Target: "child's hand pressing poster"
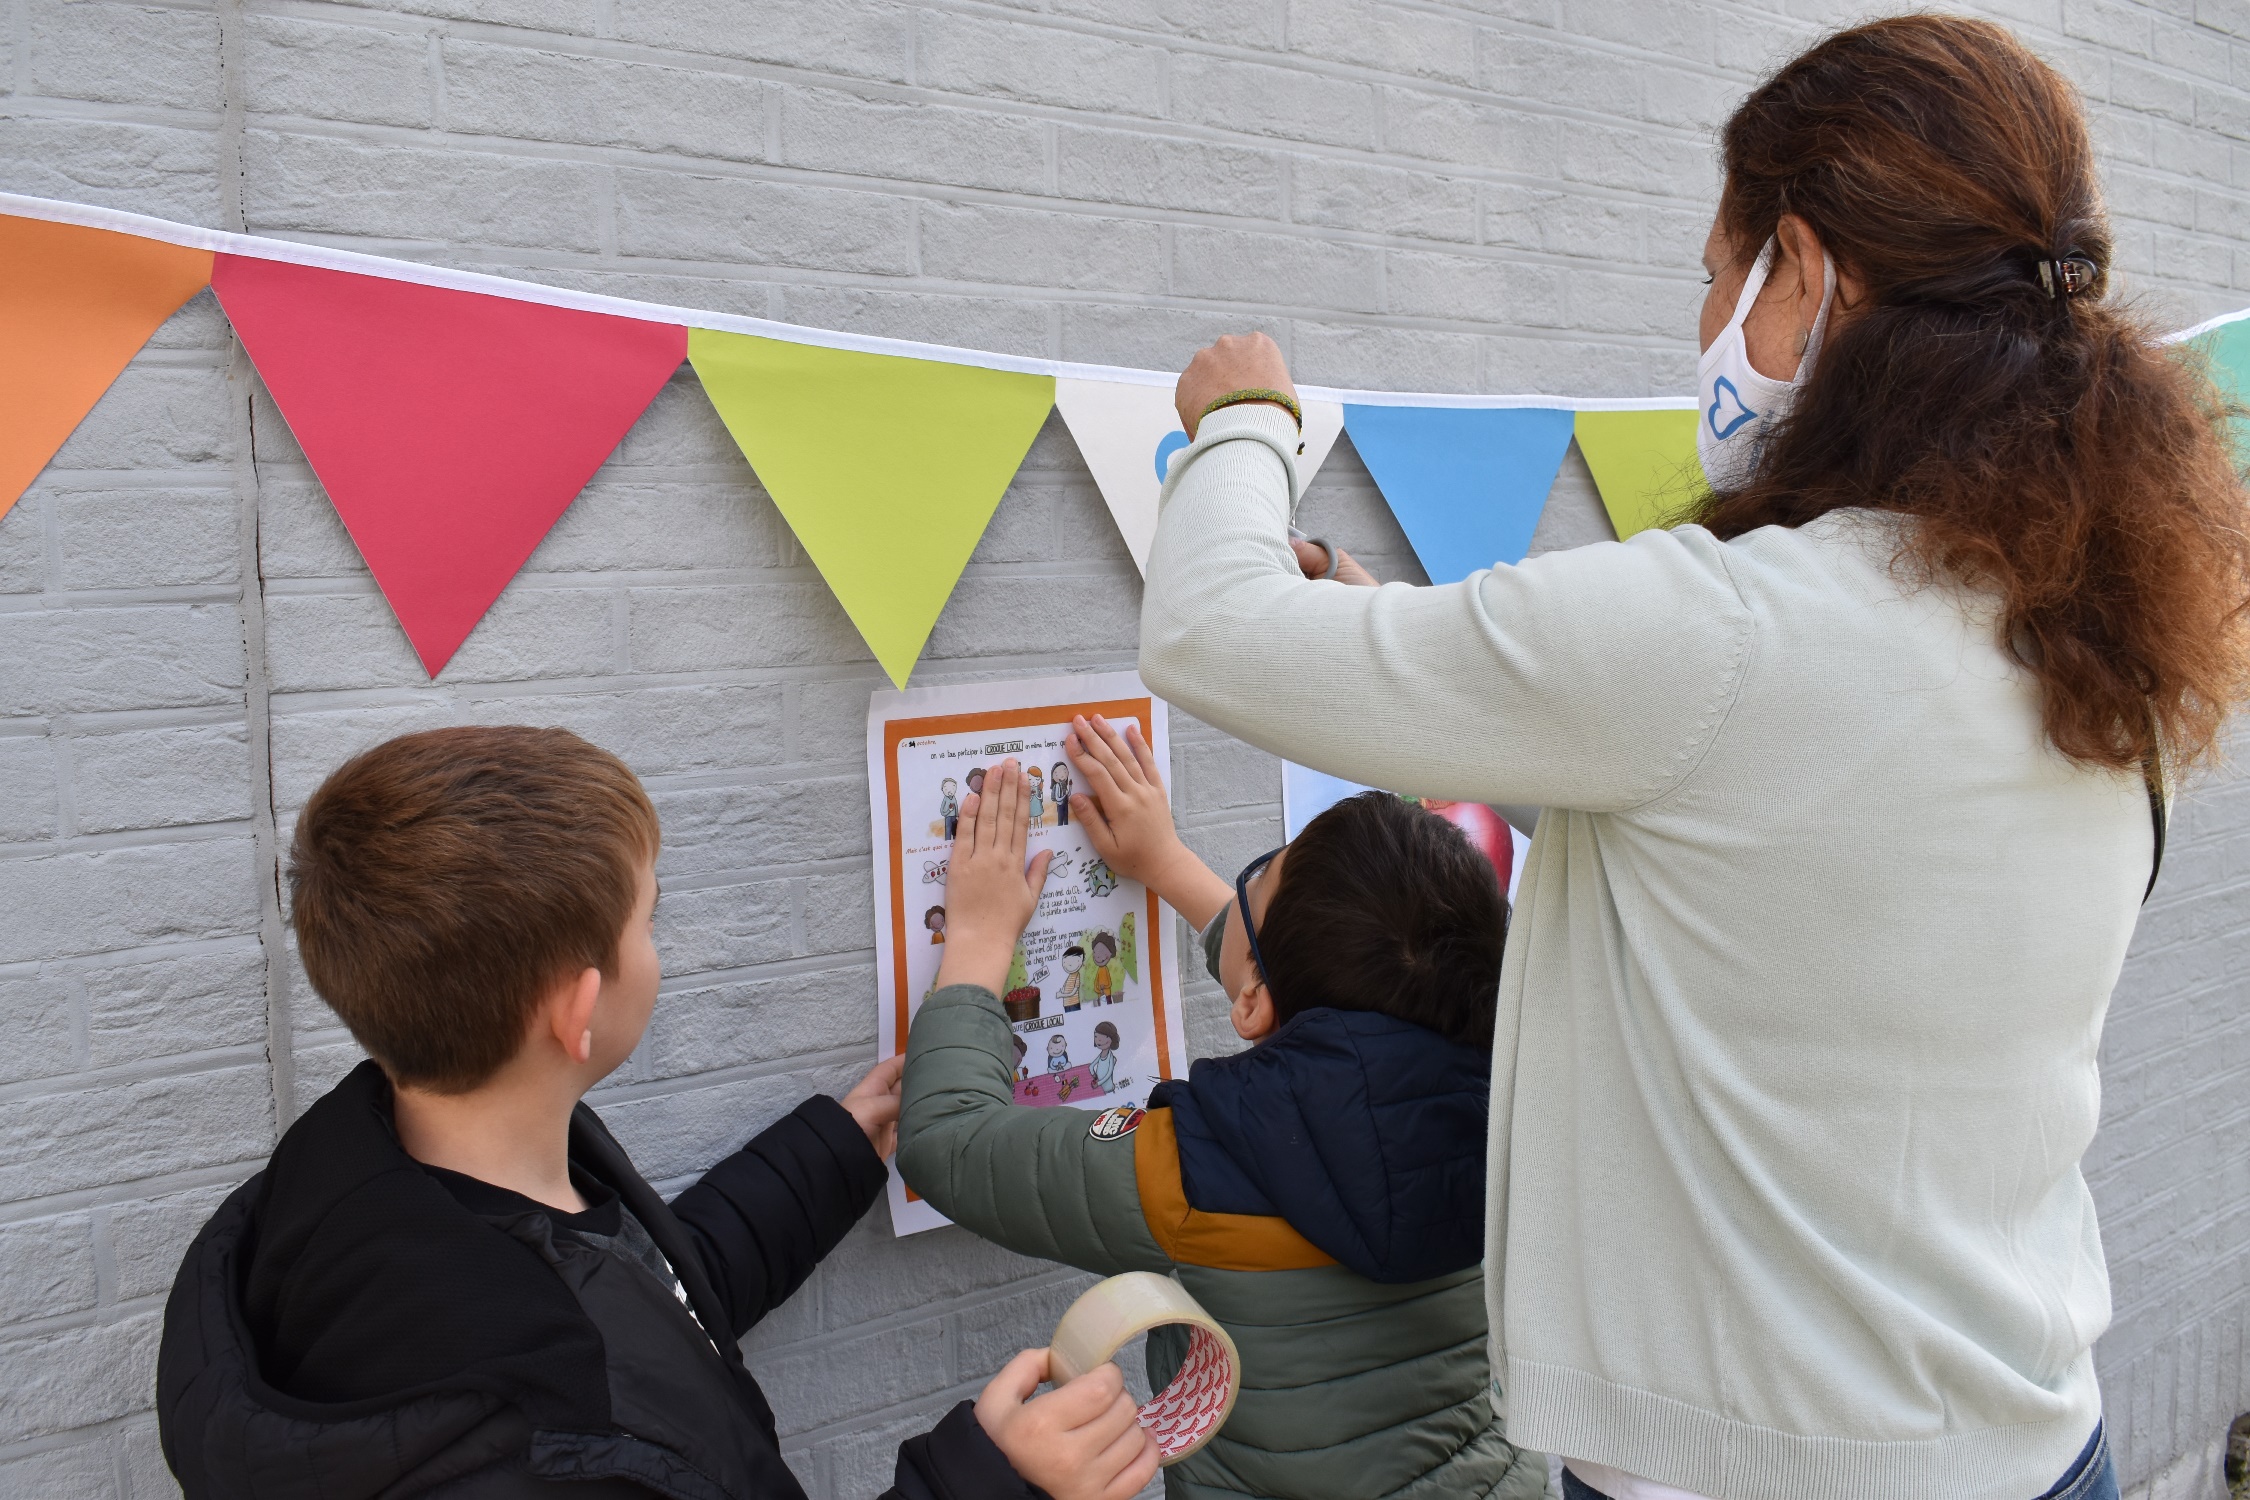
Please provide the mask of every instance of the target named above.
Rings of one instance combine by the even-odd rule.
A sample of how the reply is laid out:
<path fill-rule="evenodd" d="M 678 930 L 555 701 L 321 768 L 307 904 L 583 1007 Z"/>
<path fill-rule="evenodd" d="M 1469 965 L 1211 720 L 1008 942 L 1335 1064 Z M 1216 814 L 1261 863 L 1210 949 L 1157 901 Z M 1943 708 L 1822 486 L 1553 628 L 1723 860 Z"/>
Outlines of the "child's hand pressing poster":
<path fill-rule="evenodd" d="M 1169 765 L 1165 707 L 1129 672 L 874 693 L 869 709 L 868 742 L 874 860 L 880 1048 L 884 1056 L 903 1055 L 913 1015 L 945 966 L 947 981 L 985 984 L 998 994 L 1015 1034 L 1014 1096 L 1018 1104 L 1103 1110 L 1123 1103 L 1142 1107 L 1153 1084 L 1185 1070 L 1180 1004 L 1167 945 L 1171 912 L 1139 881 L 1122 876 L 1101 857 L 1069 805 L 1079 785 L 1064 744 L 1078 716 L 1136 725 L 1153 768 Z M 894 1231 L 904 1235 L 947 1222 L 892 1174 L 890 1186 Z M 1002 871 L 987 844 L 996 839 L 1026 847 L 1025 863 Z M 1029 912 L 1019 940 L 991 936 L 1008 932 Z M 957 913 L 947 895 L 959 881 L 964 902 Z"/>

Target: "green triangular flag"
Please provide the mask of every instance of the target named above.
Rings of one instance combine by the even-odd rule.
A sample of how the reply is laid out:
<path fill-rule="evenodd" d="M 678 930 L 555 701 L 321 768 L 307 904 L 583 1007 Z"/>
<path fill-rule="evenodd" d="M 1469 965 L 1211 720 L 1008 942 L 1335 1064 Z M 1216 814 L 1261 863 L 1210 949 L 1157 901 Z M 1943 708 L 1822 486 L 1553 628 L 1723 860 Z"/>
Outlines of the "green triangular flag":
<path fill-rule="evenodd" d="M 903 688 L 944 605 L 1054 401 L 1052 377 L 690 329 L 688 355 L 713 405 L 816 566 L 895 684 Z"/>
<path fill-rule="evenodd" d="M 1705 486 L 1696 451 L 1695 426 L 1698 414 L 1692 410 L 1656 410 L 1648 411 L 1578 411 L 1573 431 L 1619 539 L 1675 521 Z"/>

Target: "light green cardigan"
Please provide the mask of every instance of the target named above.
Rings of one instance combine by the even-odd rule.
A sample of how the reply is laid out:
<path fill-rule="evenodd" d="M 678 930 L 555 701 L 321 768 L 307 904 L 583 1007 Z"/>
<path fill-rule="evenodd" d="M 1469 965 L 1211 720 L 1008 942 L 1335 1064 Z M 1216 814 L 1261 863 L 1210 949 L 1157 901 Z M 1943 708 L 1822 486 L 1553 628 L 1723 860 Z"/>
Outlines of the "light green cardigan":
<path fill-rule="evenodd" d="M 1859 510 L 1723 542 L 1696 526 L 1548 555 L 1442 587 L 1362 589 L 1303 580 L 1286 549 L 1296 434 L 1279 409 L 1246 405 L 1214 414 L 1174 465 L 1147 570 L 1140 668 L 1155 692 L 1220 729 L 1321 771 L 1430 796 L 1542 806 L 1506 954 L 1493 1078 L 1487 1274 L 1495 1355 L 1512 1440 L 1726 1500 L 1858 1500 L 1875 1494 L 2018 1500 L 2042 1491 L 2084 1445 L 2101 1412 L 2091 1352 L 2110 1315 L 2104 1261 L 2080 1161 L 2098 1121 L 2097 1040 L 2151 866 L 2151 829 L 2141 780 L 2069 763 L 2043 739 L 2038 685 L 2003 652 L 1989 600 L 1945 586 L 1920 587 L 1897 565 L 1897 522 Z"/>

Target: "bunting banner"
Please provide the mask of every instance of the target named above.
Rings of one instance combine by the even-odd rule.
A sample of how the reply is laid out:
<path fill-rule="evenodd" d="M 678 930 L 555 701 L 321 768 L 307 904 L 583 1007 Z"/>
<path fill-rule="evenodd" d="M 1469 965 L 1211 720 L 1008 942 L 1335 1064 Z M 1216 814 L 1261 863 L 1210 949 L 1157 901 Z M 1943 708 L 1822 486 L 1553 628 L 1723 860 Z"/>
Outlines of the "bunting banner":
<path fill-rule="evenodd" d="M 1704 487 L 1694 431 L 1698 413 L 1691 407 L 1686 410 L 1578 410 L 1574 433 L 1618 538 L 1623 540 L 1638 532 L 1670 524 Z"/>
<path fill-rule="evenodd" d="M 1145 574 L 1148 553 L 1156 529 L 1159 497 L 1172 455 L 1189 445 L 1173 403 L 1174 377 L 1165 376 L 1152 383 L 1060 377 L 1056 382 L 1055 403 L 1087 464 L 1137 568 Z M 1323 464 L 1344 424 L 1344 406 L 1331 400 L 1303 400 L 1302 451 L 1298 457 L 1300 485 L 1308 485 Z"/>
<path fill-rule="evenodd" d="M 721 418 L 784 517 L 894 684 L 904 688 L 928 636 L 1054 400 L 1053 377 L 808 345 L 696 328 L 688 334 L 688 356 Z"/>
<path fill-rule="evenodd" d="M 1384 496 L 1432 584 L 1454 583 L 1481 569 L 1522 561 L 1572 438 L 1574 413 L 1566 408 L 1440 408 L 1347 405 L 1345 422 L 1355 447 Z"/>
<path fill-rule="evenodd" d="M 0 218 L 0 434 L 0 518 L 6 514 L 157 328 L 210 281 L 213 257 L 209 250 L 184 247 L 105 229 L 19 217 Z"/>
<path fill-rule="evenodd" d="M 222 306 L 428 673 L 437 674 L 681 362 L 687 347 L 683 328 L 279 261 L 220 254 L 211 281 Z"/>
<path fill-rule="evenodd" d="M 425 667 L 436 676 L 684 357 L 778 507 L 890 678 L 902 687 L 1049 409 L 1058 404 L 1137 566 L 1145 567 L 1164 470 L 1186 440 L 1172 410 L 1173 374 L 939 346 L 655 304 L 306 244 L 234 234 L 101 208 L 0 193 L 0 517 L 5 514 L 160 324 L 206 284 L 212 287 Z M 1306 386 L 1302 475 L 1309 481 L 1347 428 L 1433 582 L 1523 558 L 1569 441 L 1579 444 L 1619 538 L 1676 521 L 1702 489 L 1692 400 L 1382 392 Z M 2250 398 L 2250 310 L 2171 335 L 2196 342 L 2230 399 Z"/>

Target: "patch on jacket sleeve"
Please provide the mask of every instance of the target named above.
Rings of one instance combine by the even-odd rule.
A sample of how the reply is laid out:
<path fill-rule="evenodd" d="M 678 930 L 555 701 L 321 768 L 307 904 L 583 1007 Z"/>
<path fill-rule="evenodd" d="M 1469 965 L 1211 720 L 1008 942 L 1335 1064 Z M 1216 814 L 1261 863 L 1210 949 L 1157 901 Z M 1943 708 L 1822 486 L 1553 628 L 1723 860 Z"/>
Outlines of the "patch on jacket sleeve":
<path fill-rule="evenodd" d="M 1144 1116 L 1143 1109 L 1130 1105 L 1119 1105 L 1100 1112 L 1089 1125 L 1088 1134 L 1094 1140 L 1115 1140 L 1130 1134 L 1139 1126 Z"/>

